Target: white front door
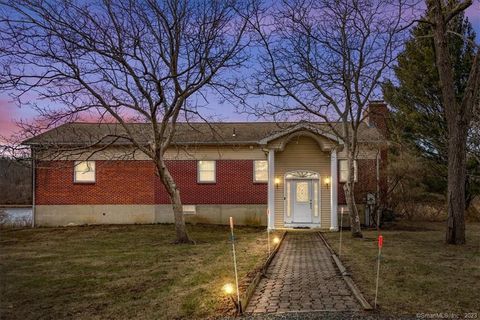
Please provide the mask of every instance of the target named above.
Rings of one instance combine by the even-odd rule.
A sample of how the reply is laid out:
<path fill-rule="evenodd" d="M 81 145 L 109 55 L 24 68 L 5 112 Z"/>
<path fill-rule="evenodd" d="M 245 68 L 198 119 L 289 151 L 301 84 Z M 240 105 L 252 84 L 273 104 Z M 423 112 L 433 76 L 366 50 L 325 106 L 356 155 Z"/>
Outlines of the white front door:
<path fill-rule="evenodd" d="M 313 206 L 312 202 L 313 198 L 312 185 L 313 185 L 312 180 L 292 180 L 293 188 L 292 200 L 293 208 L 293 213 L 292 222 L 297 224 L 306 223 L 312 223 L 312 218 Z"/>

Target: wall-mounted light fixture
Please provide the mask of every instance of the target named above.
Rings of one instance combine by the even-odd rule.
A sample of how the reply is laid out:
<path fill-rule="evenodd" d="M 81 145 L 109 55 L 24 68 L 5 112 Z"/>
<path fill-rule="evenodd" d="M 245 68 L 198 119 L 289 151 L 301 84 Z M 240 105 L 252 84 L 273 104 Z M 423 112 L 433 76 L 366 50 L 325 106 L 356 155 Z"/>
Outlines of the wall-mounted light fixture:
<path fill-rule="evenodd" d="M 329 189 L 330 184 L 331 180 L 330 182 L 330 177 L 326 177 L 324 180 L 324 182 L 326 186 L 327 189 Z"/>
<path fill-rule="evenodd" d="M 275 180 L 274 180 L 276 188 L 278 189 L 278 187 L 280 183 L 280 179 L 279 178 L 275 178 Z"/>

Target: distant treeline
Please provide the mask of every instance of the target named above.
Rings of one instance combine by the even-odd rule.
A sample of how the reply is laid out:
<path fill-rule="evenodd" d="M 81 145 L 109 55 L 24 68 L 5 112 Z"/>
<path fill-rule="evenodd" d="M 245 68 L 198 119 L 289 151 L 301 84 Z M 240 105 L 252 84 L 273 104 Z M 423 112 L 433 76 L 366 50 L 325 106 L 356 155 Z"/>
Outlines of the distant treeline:
<path fill-rule="evenodd" d="M 17 160 L 2 158 L 0 158 L 0 205 L 32 205 L 32 175 L 30 161 L 24 160 Z"/>

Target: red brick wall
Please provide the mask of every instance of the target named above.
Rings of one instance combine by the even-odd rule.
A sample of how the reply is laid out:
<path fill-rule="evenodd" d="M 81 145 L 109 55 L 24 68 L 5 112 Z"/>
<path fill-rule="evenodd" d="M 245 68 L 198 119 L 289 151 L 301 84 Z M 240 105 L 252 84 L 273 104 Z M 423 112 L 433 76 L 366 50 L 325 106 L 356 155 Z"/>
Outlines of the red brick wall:
<path fill-rule="evenodd" d="M 36 173 L 36 204 L 42 205 L 55 204 L 61 205 L 74 204 L 169 204 L 170 200 L 159 178 L 155 173 L 154 164 L 150 161 L 96 161 L 96 182 L 91 184 L 84 184 L 73 183 L 73 161 L 54 161 L 52 162 L 43 162 L 38 165 Z M 217 181 L 213 184 L 197 184 L 197 163 L 193 160 L 168 161 L 169 168 L 180 190 L 183 204 L 267 204 L 267 183 L 253 183 L 253 160 L 217 160 Z"/>
<path fill-rule="evenodd" d="M 92 184 L 81 184 L 73 183 L 73 161 L 53 161 L 39 163 L 36 172 L 36 204 L 40 205 L 97 204 L 169 204 L 170 200 L 159 178 L 155 174 L 154 164 L 150 161 L 96 161 L 96 182 Z M 195 160 L 178 160 L 167 162 L 180 190 L 183 204 L 267 204 L 267 183 L 253 183 L 253 160 L 217 160 L 217 181 L 213 184 L 197 184 L 197 165 Z M 364 203 L 367 192 L 376 192 L 376 163 L 374 159 L 358 159 L 358 181 L 355 188 L 357 203 Z M 338 190 L 339 204 L 345 204 L 343 183 L 339 183 Z M 381 181 L 382 188 L 386 188 L 386 175 Z"/>
<path fill-rule="evenodd" d="M 358 204 L 365 203 L 366 199 L 366 195 L 370 192 L 375 193 L 377 189 L 376 178 L 376 159 L 357 159 L 358 173 L 358 180 L 355 186 L 355 199 Z M 338 204 L 342 205 L 346 204 L 345 198 L 344 187 L 344 183 L 339 182 L 338 187 Z"/>
<path fill-rule="evenodd" d="M 149 161 L 96 161 L 96 183 L 73 183 L 74 174 L 73 167 L 73 161 L 53 161 L 51 162 L 42 162 L 37 165 L 36 174 L 36 204 L 43 205 L 55 204 L 59 205 L 80 204 L 154 204 L 154 198 L 153 187 L 154 183 L 153 176 L 153 164 Z"/>
<path fill-rule="evenodd" d="M 376 175 L 376 159 L 360 159 L 357 160 L 359 172 L 358 173 L 358 181 L 355 186 L 355 198 L 357 203 L 365 203 L 366 199 L 366 194 L 370 192 L 376 192 L 377 188 Z M 372 101 L 365 111 L 366 120 L 369 125 L 376 127 L 379 132 L 386 138 L 388 139 L 389 135 L 388 126 L 389 111 L 386 103 L 382 101 Z M 380 194 L 381 202 L 385 204 L 388 186 L 387 164 L 388 162 L 388 151 L 386 147 L 380 151 Z M 339 183 L 338 192 L 338 204 L 346 204 L 344 191 L 343 189 L 344 183 Z"/>
<path fill-rule="evenodd" d="M 168 165 L 173 176 L 180 190 L 183 204 L 267 204 L 267 183 L 253 183 L 253 160 L 216 160 L 216 183 L 197 183 L 197 164 L 195 160 L 184 160 L 182 161 L 170 161 Z M 155 203 L 164 204 L 170 203 L 168 196 L 159 178 L 157 176 L 155 186 Z"/>
<path fill-rule="evenodd" d="M 388 125 L 387 127 L 388 122 L 389 112 L 386 103 L 382 102 L 372 102 L 365 111 L 366 119 L 369 124 L 376 127 L 387 139 L 388 137 Z"/>

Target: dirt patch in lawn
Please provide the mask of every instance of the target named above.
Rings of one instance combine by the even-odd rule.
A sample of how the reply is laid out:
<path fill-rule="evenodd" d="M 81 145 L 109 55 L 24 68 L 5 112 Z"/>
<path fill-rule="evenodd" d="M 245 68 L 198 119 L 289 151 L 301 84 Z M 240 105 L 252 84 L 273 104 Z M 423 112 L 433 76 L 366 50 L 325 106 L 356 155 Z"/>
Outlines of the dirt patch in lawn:
<path fill-rule="evenodd" d="M 434 222 L 411 222 L 398 224 L 396 228 L 381 231 L 384 237 L 383 257 L 381 261 L 379 293 L 379 299 L 380 310 L 386 314 L 451 313 L 457 314 L 462 319 L 467 312 L 480 312 L 480 223 L 467 223 L 467 244 L 463 246 L 444 245 L 445 224 Z M 376 230 L 363 231 L 366 239 L 352 239 L 347 231 L 343 234 L 342 259 L 369 302 L 373 304 L 375 293 L 376 257 L 377 253 Z M 326 238 L 335 251 L 339 251 L 339 233 L 325 233 Z"/>
<path fill-rule="evenodd" d="M 192 238 L 197 241 L 197 245 L 173 245 L 174 230 L 172 225 L 132 225 L 128 226 L 109 226 L 4 230 L 0 230 L 0 313 L 2 319 L 66 318 L 93 319 L 113 318 L 118 319 L 165 319 L 200 318 L 231 314 L 232 303 L 222 295 L 221 288 L 225 283 L 234 281 L 229 233 L 229 228 L 220 226 L 187 226 Z M 260 267 L 266 257 L 266 229 L 254 228 L 236 228 L 238 268 L 242 287 L 246 287 L 255 270 Z"/>

